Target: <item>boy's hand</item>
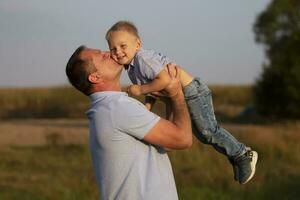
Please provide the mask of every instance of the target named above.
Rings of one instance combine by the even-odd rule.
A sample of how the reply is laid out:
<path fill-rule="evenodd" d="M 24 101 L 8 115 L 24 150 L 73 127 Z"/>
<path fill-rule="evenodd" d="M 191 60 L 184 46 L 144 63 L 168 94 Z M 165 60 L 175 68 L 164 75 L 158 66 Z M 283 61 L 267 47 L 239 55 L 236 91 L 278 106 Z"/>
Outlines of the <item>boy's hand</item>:
<path fill-rule="evenodd" d="M 142 95 L 142 87 L 139 85 L 130 85 L 127 90 L 128 94 L 131 96 L 138 96 Z"/>

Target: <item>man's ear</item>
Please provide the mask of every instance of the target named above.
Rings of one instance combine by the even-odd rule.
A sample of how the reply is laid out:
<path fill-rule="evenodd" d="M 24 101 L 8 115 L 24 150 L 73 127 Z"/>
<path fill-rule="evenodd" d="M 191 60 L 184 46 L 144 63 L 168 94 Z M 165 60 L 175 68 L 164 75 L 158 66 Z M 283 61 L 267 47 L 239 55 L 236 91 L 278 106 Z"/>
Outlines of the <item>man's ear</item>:
<path fill-rule="evenodd" d="M 92 73 L 88 76 L 88 79 L 90 82 L 95 84 L 96 83 L 101 83 L 102 81 L 102 79 L 100 75 L 96 72 Z"/>

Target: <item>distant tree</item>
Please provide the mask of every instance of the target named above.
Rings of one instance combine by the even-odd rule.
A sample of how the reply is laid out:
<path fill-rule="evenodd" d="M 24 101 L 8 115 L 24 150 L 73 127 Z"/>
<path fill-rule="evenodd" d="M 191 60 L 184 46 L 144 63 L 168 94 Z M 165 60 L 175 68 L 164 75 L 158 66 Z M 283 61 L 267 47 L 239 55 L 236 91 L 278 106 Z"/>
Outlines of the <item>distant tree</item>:
<path fill-rule="evenodd" d="M 255 106 L 259 113 L 267 116 L 300 118 L 300 0 L 273 0 L 261 14 L 257 18 L 254 27 L 254 31 L 256 35 L 256 41 L 264 45 L 267 59 L 263 65 L 263 72 L 255 84 L 254 89 L 254 98 Z"/>

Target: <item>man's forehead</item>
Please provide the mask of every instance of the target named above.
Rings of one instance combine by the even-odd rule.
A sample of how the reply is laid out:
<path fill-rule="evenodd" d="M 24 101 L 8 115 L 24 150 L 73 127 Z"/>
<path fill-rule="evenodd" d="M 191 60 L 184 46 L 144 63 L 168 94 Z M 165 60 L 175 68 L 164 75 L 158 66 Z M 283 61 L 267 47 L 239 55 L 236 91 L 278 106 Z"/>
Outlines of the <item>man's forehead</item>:
<path fill-rule="evenodd" d="M 90 48 L 86 48 L 80 53 L 80 57 L 83 59 L 90 59 L 94 54 L 95 53 L 101 51 L 99 50 Z"/>

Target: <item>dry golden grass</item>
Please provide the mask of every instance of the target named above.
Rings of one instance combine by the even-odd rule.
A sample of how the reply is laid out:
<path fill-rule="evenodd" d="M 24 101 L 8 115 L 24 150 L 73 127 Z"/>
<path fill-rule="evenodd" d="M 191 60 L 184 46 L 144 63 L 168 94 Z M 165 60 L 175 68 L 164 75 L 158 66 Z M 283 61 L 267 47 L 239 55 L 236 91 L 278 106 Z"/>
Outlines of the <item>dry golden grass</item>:
<path fill-rule="evenodd" d="M 88 136 L 88 123 L 86 119 L 78 119 L 74 120 L 70 119 L 55 119 L 51 120 L 47 119 L 25 119 L 23 120 L 6 120 L 0 122 L 0 147 L 17 146 L 40 146 L 52 144 L 67 145 L 71 144 L 86 145 Z"/>
<path fill-rule="evenodd" d="M 85 112 L 89 105 L 88 98 L 74 89 L 69 87 L 54 87 L 50 88 L 4 88 L 0 89 L 0 101 L 1 107 L 0 114 L 0 118 L 12 119 L 15 118 L 60 118 L 64 117 L 73 118 L 84 118 L 85 116 L 84 112 Z"/>
<path fill-rule="evenodd" d="M 0 88 L 0 103 L 1 107 L 0 112 L 0 118 L 11 118 L 9 119 L 18 118 L 85 118 L 84 112 L 89 108 L 89 99 L 71 87 L 53 87 L 51 88 Z M 243 110 L 245 106 L 249 105 L 252 101 L 251 92 L 251 86 L 211 86 L 210 88 L 212 91 L 215 110 L 218 115 L 225 115 L 228 117 L 234 117 Z M 159 113 L 165 112 L 162 103 L 158 103 L 154 110 Z M 143 99 L 143 97 L 138 97 L 139 101 Z"/>

